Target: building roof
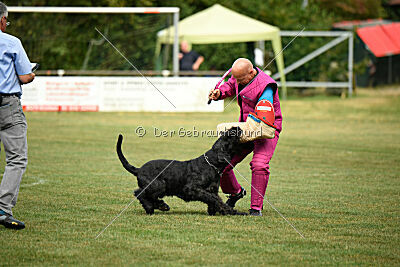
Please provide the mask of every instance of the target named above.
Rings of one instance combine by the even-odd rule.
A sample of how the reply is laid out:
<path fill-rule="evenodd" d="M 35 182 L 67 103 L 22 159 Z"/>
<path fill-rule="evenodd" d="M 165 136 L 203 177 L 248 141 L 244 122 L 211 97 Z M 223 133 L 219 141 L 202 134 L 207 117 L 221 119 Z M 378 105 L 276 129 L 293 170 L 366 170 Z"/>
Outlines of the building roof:
<path fill-rule="evenodd" d="M 369 19 L 365 20 L 361 20 L 345 21 L 338 22 L 333 24 L 333 28 L 347 30 L 353 30 L 355 26 L 356 27 L 363 27 L 379 25 L 388 24 L 393 23 L 389 20 L 379 19 Z"/>
<path fill-rule="evenodd" d="M 392 0 L 388 2 L 388 5 L 392 6 L 399 5 L 400 5 L 400 0 Z"/>
<path fill-rule="evenodd" d="M 390 23 L 392 24 L 387 24 L 361 28 L 357 29 L 357 34 L 367 46 L 372 53 L 377 57 L 381 57 L 393 55 L 400 54 L 400 23 Z"/>

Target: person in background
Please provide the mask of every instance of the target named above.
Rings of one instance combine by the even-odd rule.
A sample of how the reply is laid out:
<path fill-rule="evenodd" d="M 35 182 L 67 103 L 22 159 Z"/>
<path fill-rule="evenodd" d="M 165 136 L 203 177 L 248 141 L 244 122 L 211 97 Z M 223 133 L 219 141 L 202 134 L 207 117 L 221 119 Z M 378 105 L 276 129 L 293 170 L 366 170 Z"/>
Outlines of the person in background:
<path fill-rule="evenodd" d="M 186 41 L 182 41 L 180 45 L 181 51 L 179 54 L 179 62 L 180 70 L 183 71 L 194 71 L 198 70 L 200 66 L 203 62 L 204 61 L 204 57 L 200 55 L 195 51 L 193 50 L 189 50 L 189 46 L 187 42 Z"/>
<path fill-rule="evenodd" d="M 20 99 L 22 92 L 21 84 L 27 84 L 34 80 L 35 76 L 31 69 L 31 64 L 27 55 L 19 39 L 4 32 L 9 24 L 7 6 L 0 1 L 0 99 L 0 140 L 3 144 L 6 156 L 6 165 L 0 187 L 0 223 L 7 228 L 19 230 L 25 228 L 25 224 L 13 217 L 12 209 L 16 204 L 21 180 L 26 168 L 28 160 L 27 148 L 27 124 L 25 116 L 22 110 Z"/>
<path fill-rule="evenodd" d="M 233 171 L 233 167 L 243 160 L 249 154 L 253 151 L 253 157 L 250 163 L 252 173 L 251 190 L 251 204 L 249 214 L 253 216 L 262 216 L 263 202 L 269 179 L 269 163 L 272 157 L 276 147 L 282 127 L 282 116 L 278 92 L 278 88 L 276 82 L 259 68 L 254 68 L 251 62 L 247 59 L 243 58 L 239 58 L 232 64 L 232 77 L 218 89 L 211 90 L 209 94 L 209 99 L 217 100 L 236 95 L 240 110 L 239 122 L 245 122 L 250 112 L 254 112 L 257 104 L 262 101 L 268 101 L 271 105 L 276 127 L 275 137 L 272 139 L 261 139 L 253 141 L 253 147 L 245 150 L 234 156 L 230 164 L 224 169 L 220 182 L 221 188 L 224 193 L 229 194 L 227 204 L 233 208 L 237 201 L 246 196 L 246 191 L 238 182 Z"/>

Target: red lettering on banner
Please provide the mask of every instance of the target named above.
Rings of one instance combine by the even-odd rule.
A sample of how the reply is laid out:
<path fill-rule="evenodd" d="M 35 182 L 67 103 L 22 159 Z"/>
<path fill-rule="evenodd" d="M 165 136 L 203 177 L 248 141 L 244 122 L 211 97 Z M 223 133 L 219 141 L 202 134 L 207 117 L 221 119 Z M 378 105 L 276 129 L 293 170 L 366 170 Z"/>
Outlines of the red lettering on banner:
<path fill-rule="evenodd" d="M 98 112 L 99 110 L 99 106 L 97 105 L 23 105 L 23 110 L 26 111 L 48 112 Z"/>

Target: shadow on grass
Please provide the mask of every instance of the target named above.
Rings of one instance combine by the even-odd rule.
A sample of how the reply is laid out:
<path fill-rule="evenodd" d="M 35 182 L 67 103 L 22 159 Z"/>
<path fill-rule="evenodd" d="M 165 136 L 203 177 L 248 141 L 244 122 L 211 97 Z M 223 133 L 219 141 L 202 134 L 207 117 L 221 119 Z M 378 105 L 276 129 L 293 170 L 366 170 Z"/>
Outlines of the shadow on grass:
<path fill-rule="evenodd" d="M 187 211 L 179 210 L 177 211 L 167 211 L 169 212 L 155 211 L 156 212 L 152 215 L 149 215 L 144 212 L 139 211 L 135 211 L 134 214 L 136 215 L 152 217 L 153 216 L 164 216 L 183 215 L 200 215 L 210 217 L 220 217 L 233 216 L 237 216 L 242 217 L 247 215 L 222 215 L 218 213 L 215 215 L 211 216 L 205 211 Z"/>

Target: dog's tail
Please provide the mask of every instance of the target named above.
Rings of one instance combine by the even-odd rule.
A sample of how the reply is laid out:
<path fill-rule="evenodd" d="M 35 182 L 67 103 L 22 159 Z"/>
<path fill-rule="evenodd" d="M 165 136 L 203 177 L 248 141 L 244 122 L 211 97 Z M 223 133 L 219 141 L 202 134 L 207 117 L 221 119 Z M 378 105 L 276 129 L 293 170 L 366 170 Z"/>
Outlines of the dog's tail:
<path fill-rule="evenodd" d="M 123 136 L 120 134 L 118 138 L 117 145 L 117 153 L 120 160 L 124 168 L 129 172 L 135 175 L 136 177 L 138 174 L 138 168 L 135 167 L 130 164 L 124 156 L 122 152 L 121 146 L 122 144 Z"/>

